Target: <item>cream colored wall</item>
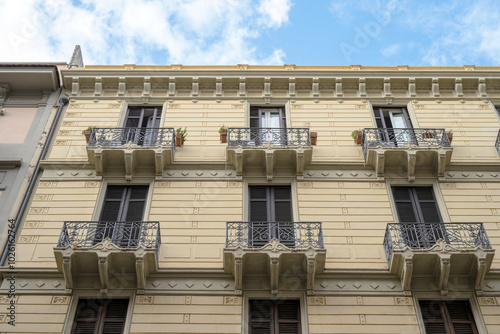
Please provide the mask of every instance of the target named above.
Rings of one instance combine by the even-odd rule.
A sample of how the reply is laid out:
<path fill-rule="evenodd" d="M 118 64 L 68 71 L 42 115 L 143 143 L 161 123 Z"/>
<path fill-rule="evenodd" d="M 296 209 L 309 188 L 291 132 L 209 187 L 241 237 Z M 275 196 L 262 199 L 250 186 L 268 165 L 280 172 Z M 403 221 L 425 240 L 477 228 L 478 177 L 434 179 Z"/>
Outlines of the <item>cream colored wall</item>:
<path fill-rule="evenodd" d="M 38 186 L 18 240 L 16 267 L 31 267 L 56 268 L 53 249 L 57 244 L 64 221 L 91 221 L 98 195 L 100 182 L 72 181 L 53 181 L 47 182 L 41 181 Z"/>
<path fill-rule="evenodd" d="M 37 295 L 21 295 L 17 297 L 15 326 L 8 325 L 8 318 L 2 322 L 0 320 L 0 333 L 4 334 L 19 333 L 61 333 L 63 328 L 64 322 L 68 311 L 69 297 L 65 296 Z M 4 315 L 7 304 L 0 304 Z"/>
<path fill-rule="evenodd" d="M 88 158 L 86 150 L 86 145 L 85 136 L 81 133 L 90 126 L 99 127 L 120 127 L 119 121 L 122 111 L 122 104 L 115 101 L 103 101 L 96 103 L 92 101 L 79 101 L 76 103 L 69 103 L 61 123 L 59 130 L 56 134 L 53 146 L 48 156 L 47 160 L 57 160 L 55 161 L 65 160 L 86 161 Z"/>
<path fill-rule="evenodd" d="M 170 296 L 154 295 L 152 304 L 138 304 L 137 299 L 134 308 L 130 334 L 151 333 L 212 333 L 216 334 L 221 333 L 241 333 L 241 321 L 242 317 L 241 310 L 241 297 L 207 296 L 186 296 L 182 295 Z"/>
<path fill-rule="evenodd" d="M 393 222 L 392 212 L 390 207 L 385 183 L 381 182 L 297 182 L 300 220 L 304 222 L 322 222 L 325 246 L 327 250 L 326 257 L 326 268 L 375 269 L 387 269 L 387 264 L 382 244 L 387 223 Z"/>
<path fill-rule="evenodd" d="M 485 103 L 481 101 L 473 101 L 462 103 L 455 101 L 448 101 L 440 103 L 430 101 L 413 104 L 420 128 L 445 128 L 447 131 L 453 129 L 454 136 L 452 144 L 453 148 L 452 162 L 456 163 L 461 162 L 494 162 L 499 160 L 495 147 L 495 143 L 500 125 L 500 123 L 490 103 Z"/>
<path fill-rule="evenodd" d="M 308 297 L 308 310 L 309 334 L 358 333 L 380 333 L 387 334 L 392 333 L 399 334 L 420 333 L 418 326 L 415 309 L 413 305 L 412 298 L 404 297 L 380 296 L 340 296 L 336 297 Z"/>
<path fill-rule="evenodd" d="M 297 100 L 297 102 L 290 105 L 291 123 L 292 127 L 304 127 L 306 123 L 310 123 L 310 131 L 318 133 L 317 147 L 316 145 L 313 150 L 313 162 L 325 161 L 332 162 L 341 162 L 348 161 L 363 162 L 363 156 L 361 147 L 354 144 L 351 134 L 353 130 L 373 127 L 372 112 L 368 104 L 355 101 L 346 101 L 342 103 L 332 101 L 315 103 L 312 101 Z"/>
<path fill-rule="evenodd" d="M 3 108 L 5 112 L 5 116 L 1 116 L 0 121 L 0 144 L 19 144 L 23 143 L 27 135 L 37 111 L 37 108 Z"/>
<path fill-rule="evenodd" d="M 184 147 L 175 149 L 175 161 L 183 162 L 192 161 L 226 161 L 225 152 L 227 145 L 220 143 L 218 130 L 222 124 L 229 127 L 245 127 L 245 104 L 238 101 L 223 101 L 219 103 L 212 101 L 202 101 L 195 103 L 188 101 L 178 101 L 169 104 L 166 112 L 164 126 L 167 127 L 181 128 L 187 127 L 188 137 Z"/>
<path fill-rule="evenodd" d="M 494 249 L 500 248 L 500 183 L 457 183 L 441 183 L 440 186 L 450 216 L 451 222 L 483 222 L 489 239 Z M 500 259 L 496 255 L 492 264 L 492 268 L 500 269 Z"/>
<path fill-rule="evenodd" d="M 226 221 L 242 221 L 242 182 L 208 181 L 172 181 L 170 182 L 156 182 L 149 220 L 161 222 L 162 248 L 160 255 L 160 267 L 180 267 L 184 268 L 203 267 L 222 268 L 222 251 L 225 245 Z"/>
<path fill-rule="evenodd" d="M 487 329 L 489 333 L 500 333 L 500 305 L 499 307 L 500 301 L 500 297 L 489 297 L 487 298 L 479 298 L 479 303 L 482 316 Z M 481 299 L 488 302 L 482 302 L 481 303 Z"/>

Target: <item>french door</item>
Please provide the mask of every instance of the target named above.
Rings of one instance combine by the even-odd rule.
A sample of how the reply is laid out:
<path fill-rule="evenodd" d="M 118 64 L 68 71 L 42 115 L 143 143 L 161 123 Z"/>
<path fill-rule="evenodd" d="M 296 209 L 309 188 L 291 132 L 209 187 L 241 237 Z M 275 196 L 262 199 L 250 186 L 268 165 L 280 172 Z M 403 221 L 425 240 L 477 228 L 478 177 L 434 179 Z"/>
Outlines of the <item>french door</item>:
<path fill-rule="evenodd" d="M 254 142 L 256 146 L 262 145 L 268 142 L 270 142 L 276 145 L 286 145 L 286 120 L 285 113 L 283 108 L 270 108 L 252 107 L 250 110 L 250 140 Z"/>
<path fill-rule="evenodd" d="M 288 247 L 294 247 L 295 243 L 295 234 L 293 222 L 291 200 L 291 188 L 288 186 L 251 186 L 249 189 L 249 218 L 252 228 L 251 238 L 253 247 L 262 247 L 274 238 L 278 239 L 280 242 Z"/>
<path fill-rule="evenodd" d="M 160 126 L 161 114 L 161 107 L 130 107 L 127 112 L 127 116 L 125 120 L 126 135 L 124 136 L 125 142 L 131 141 L 135 144 L 149 146 L 154 144 L 158 138 L 158 130 Z"/>
<path fill-rule="evenodd" d="M 407 112 L 406 108 L 388 108 L 374 107 L 374 114 L 376 122 L 378 128 L 383 130 L 381 134 L 383 142 L 390 145 L 399 146 L 405 145 L 409 141 L 411 141 L 414 136 L 412 136 L 412 131 L 406 129 L 412 129 L 412 125 Z"/>
<path fill-rule="evenodd" d="M 407 246 L 411 248 L 427 248 L 431 247 L 440 239 L 446 239 L 446 235 L 432 187 L 394 187 L 392 188 L 398 216 L 401 227 L 401 234 Z"/>
<path fill-rule="evenodd" d="M 121 247 L 137 247 L 140 242 L 140 234 L 148 189 L 148 186 L 108 186 L 101 214 L 100 220 L 98 223 L 95 235 L 94 243 L 102 242 L 105 238 L 110 238 L 113 243 Z"/>

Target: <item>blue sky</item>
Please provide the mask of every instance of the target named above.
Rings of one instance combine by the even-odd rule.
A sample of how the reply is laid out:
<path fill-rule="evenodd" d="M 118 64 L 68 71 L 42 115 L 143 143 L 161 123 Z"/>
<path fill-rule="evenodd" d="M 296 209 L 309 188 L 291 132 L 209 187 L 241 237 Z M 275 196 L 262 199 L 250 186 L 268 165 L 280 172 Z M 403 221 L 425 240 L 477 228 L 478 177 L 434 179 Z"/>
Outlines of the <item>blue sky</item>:
<path fill-rule="evenodd" d="M 471 64 L 481 66 L 500 66 L 500 6 L 497 0 L 466 1 L 462 0 L 437 1 L 423 0 L 107 0 L 0 0 L 2 23 L 0 62 L 26 62 L 69 61 L 75 44 L 80 44 L 86 64 L 261 64 L 336 65 L 437 65 L 449 66 Z"/>

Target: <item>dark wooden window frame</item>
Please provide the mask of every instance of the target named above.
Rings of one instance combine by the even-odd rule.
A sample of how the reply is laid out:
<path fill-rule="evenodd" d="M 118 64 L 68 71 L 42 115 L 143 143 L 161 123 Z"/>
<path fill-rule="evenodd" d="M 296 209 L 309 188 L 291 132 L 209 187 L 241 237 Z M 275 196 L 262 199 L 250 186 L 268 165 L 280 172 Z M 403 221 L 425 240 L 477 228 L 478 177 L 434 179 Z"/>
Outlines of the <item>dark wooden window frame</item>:
<path fill-rule="evenodd" d="M 291 186 L 281 185 L 272 186 L 250 185 L 248 188 L 248 209 L 248 217 L 249 221 L 252 221 L 252 202 L 265 202 L 267 211 L 267 222 L 277 222 L 276 216 L 275 203 L 283 203 L 287 202 L 290 203 L 290 222 L 294 221 L 293 220 L 293 210 L 292 191 Z M 289 199 L 275 199 L 275 188 L 286 188 L 290 190 L 290 195 Z M 253 199 L 251 196 L 251 188 L 259 188 L 266 189 L 266 199 Z"/>
<path fill-rule="evenodd" d="M 148 126 L 141 126 L 144 120 L 144 114 L 146 109 L 154 109 L 153 113 L 154 119 L 153 126 L 150 127 L 155 127 L 154 124 L 158 119 L 161 123 L 162 111 L 162 107 L 156 106 L 157 107 L 151 106 L 130 106 L 127 108 L 127 112 L 124 121 L 124 127 L 127 127 L 127 122 L 132 119 L 136 119 L 138 120 L 138 124 L 137 128 L 145 128 Z M 131 111 L 135 111 L 136 110 L 141 110 L 141 112 L 139 116 L 134 116 L 130 115 Z"/>
<path fill-rule="evenodd" d="M 280 121 L 280 128 L 286 128 L 286 115 L 285 108 L 283 107 L 267 107 L 251 106 L 250 109 L 249 120 L 250 118 L 250 128 L 262 128 L 262 113 L 266 111 L 267 110 L 274 109 L 278 109 Z M 256 112 L 254 111 L 257 111 L 257 115 L 252 115 Z"/>
<path fill-rule="evenodd" d="M 394 201 L 395 205 L 396 212 L 399 220 L 401 223 L 401 218 L 400 213 L 398 207 L 398 203 L 411 203 L 416 217 L 416 223 L 421 222 L 425 222 L 424 217 L 420 203 L 434 203 L 438 215 L 440 220 L 439 221 L 427 222 L 428 223 L 436 223 L 443 222 L 441 214 L 434 190 L 432 186 L 399 186 L 393 185 L 391 188 Z M 427 188 L 431 190 L 433 198 L 432 200 L 418 199 L 417 188 Z M 395 191 L 397 189 L 408 189 L 410 200 L 405 200 L 396 198 Z"/>
<path fill-rule="evenodd" d="M 407 110 L 405 107 L 377 107 L 373 106 L 374 117 L 376 122 L 377 128 L 386 129 L 388 128 L 385 119 L 384 115 L 384 111 L 402 111 L 403 114 L 406 121 L 410 128 L 414 127 L 413 126 Z"/>
<path fill-rule="evenodd" d="M 117 329 L 116 325 L 121 325 L 121 331 L 117 331 L 113 333 L 119 334 L 124 333 L 130 306 L 130 298 L 99 299 L 90 297 L 80 297 L 76 304 L 75 314 L 71 328 L 71 334 L 75 334 L 79 333 L 86 334 L 101 334 L 105 328 L 106 325 L 115 325 L 113 329 Z M 80 316 L 80 311 L 85 303 L 93 304 L 96 309 L 95 317 L 91 315 L 85 316 Z M 108 317 L 109 306 L 112 305 L 114 313 L 112 317 Z M 86 323 L 90 325 L 94 324 L 93 328 L 81 325 L 77 328 L 77 323 Z M 110 333 L 108 327 L 107 332 Z"/>
<path fill-rule="evenodd" d="M 420 298 L 418 304 L 419 306 L 423 324 L 427 334 L 433 334 L 432 327 L 437 327 L 441 334 L 444 327 L 447 334 L 455 334 L 455 325 L 471 325 L 468 329 L 472 330 L 472 334 L 479 334 L 477 327 L 469 300 L 436 300 L 425 298 Z M 448 306 L 454 304 L 463 304 L 461 305 L 465 310 L 469 319 L 465 319 L 461 317 L 457 319 L 457 314 L 452 314 L 450 306 Z M 431 314 L 430 305 L 438 306 L 433 311 L 439 311 Z"/>
<path fill-rule="evenodd" d="M 302 334 L 301 311 L 300 300 L 272 300 L 256 298 L 253 298 L 248 301 L 249 306 L 248 313 L 248 334 L 264 333 L 266 325 L 268 326 L 270 331 L 265 334 Z M 296 319 L 279 319 L 279 309 L 281 305 L 292 305 L 296 306 Z M 264 304 L 271 306 L 269 317 L 258 317 L 260 310 Z M 296 325 L 297 331 L 293 331 L 289 330 L 285 332 L 279 332 L 280 325 Z M 258 327 L 261 323 L 265 323 L 263 331 L 252 330 L 253 327 Z"/>

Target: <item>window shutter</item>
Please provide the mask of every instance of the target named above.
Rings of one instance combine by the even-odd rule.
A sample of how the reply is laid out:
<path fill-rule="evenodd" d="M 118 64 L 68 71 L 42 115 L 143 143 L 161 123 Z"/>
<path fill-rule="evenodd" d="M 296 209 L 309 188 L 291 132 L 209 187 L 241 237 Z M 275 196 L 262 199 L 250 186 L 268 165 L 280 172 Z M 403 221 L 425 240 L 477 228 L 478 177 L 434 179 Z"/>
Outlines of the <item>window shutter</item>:
<path fill-rule="evenodd" d="M 95 299 L 80 299 L 78 304 L 73 327 L 72 334 L 121 334 L 123 333 L 128 305 L 128 299 L 103 300 Z"/>
<path fill-rule="evenodd" d="M 300 318 L 299 301 L 284 301 L 277 304 L 277 325 L 279 329 L 279 334 L 296 334 L 300 333 Z"/>
<path fill-rule="evenodd" d="M 468 301 L 421 301 L 419 302 L 424 323 L 427 334 L 448 334 L 452 333 L 459 334 L 478 334 L 477 328 L 476 328 Z"/>
<path fill-rule="evenodd" d="M 272 302 L 264 300 L 250 300 L 249 305 L 250 312 L 249 315 L 249 334 L 268 334 L 273 333 L 272 322 L 273 306 Z"/>
<path fill-rule="evenodd" d="M 102 334 L 119 334 L 123 333 L 128 305 L 128 299 L 116 299 L 108 303 L 105 308 L 105 313 L 103 318 Z"/>

